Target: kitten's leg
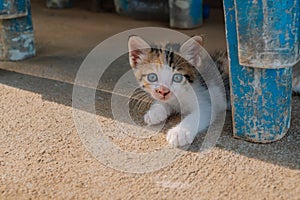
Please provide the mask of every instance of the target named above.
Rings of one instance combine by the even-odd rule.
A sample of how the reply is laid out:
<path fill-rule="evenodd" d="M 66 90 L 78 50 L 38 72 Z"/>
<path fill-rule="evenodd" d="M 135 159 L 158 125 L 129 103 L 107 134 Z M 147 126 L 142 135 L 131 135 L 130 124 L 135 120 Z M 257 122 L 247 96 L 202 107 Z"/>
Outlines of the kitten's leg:
<path fill-rule="evenodd" d="M 172 108 L 169 105 L 160 103 L 161 102 L 154 102 L 156 103 L 152 104 L 150 108 L 144 116 L 144 122 L 148 124 L 149 125 L 153 125 L 158 124 L 164 121 L 169 117 L 172 112 Z"/>
<path fill-rule="evenodd" d="M 206 116 L 201 116 L 201 118 L 197 112 L 193 112 L 185 117 L 180 124 L 169 130 L 167 134 L 167 140 L 169 144 L 175 147 L 187 145 L 192 143 L 197 134 L 197 133 L 201 132 L 207 128 L 210 122 L 210 115 Z"/>

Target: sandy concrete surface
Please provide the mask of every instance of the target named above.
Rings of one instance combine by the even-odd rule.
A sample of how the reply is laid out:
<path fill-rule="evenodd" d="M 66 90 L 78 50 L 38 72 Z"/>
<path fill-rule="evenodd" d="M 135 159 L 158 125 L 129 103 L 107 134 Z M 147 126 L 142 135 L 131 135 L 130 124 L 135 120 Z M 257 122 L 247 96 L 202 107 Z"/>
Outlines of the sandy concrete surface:
<path fill-rule="evenodd" d="M 33 18 L 37 51 L 37 56 L 22 62 L 0 62 L 0 69 L 0 153 L 0 199 L 296 199 L 300 199 L 300 96 L 293 97 L 292 121 L 290 132 L 280 141 L 269 144 L 255 144 L 233 139 L 229 112 L 222 134 L 215 148 L 203 155 L 197 151 L 203 138 L 198 138 L 189 150 L 178 150 L 181 154 L 174 161 L 158 170 L 144 173 L 129 173 L 116 167 L 112 168 L 112 164 L 96 158 L 83 144 L 73 119 L 72 94 L 74 79 L 81 63 L 87 54 L 100 42 L 113 35 L 131 28 L 150 26 L 167 27 L 166 22 L 140 21 L 108 13 L 92 13 L 78 7 L 65 10 L 50 10 L 45 8 L 43 1 L 32 1 Z M 102 124 L 105 135 L 116 145 L 125 151 L 139 154 L 162 149 L 166 144 L 164 130 L 150 137 L 143 139 L 132 135 L 141 133 L 140 129 L 125 122 L 115 120 L 110 108 L 112 96 L 110 92 L 119 72 L 128 70 L 128 62 L 126 58 L 121 58 L 111 65 L 120 65 L 120 70 L 107 72 L 104 81 L 96 95 L 96 120 Z M 206 35 L 206 46 L 209 50 L 225 48 L 224 26 L 221 12 L 215 11 L 201 28 L 181 31 L 189 35 L 202 34 Z M 134 107 L 130 114 L 139 119 L 143 112 Z M 120 122 L 131 134 L 121 134 L 123 130 L 117 129 Z M 92 115 L 89 109 L 81 108 L 83 115 Z M 139 166 L 139 160 L 126 161 L 133 166 Z M 111 154 L 111 158 L 118 159 L 118 155 Z M 158 160 L 153 160 L 154 164 L 160 164 Z M 123 97 L 124 101 L 128 101 L 128 97 Z"/>

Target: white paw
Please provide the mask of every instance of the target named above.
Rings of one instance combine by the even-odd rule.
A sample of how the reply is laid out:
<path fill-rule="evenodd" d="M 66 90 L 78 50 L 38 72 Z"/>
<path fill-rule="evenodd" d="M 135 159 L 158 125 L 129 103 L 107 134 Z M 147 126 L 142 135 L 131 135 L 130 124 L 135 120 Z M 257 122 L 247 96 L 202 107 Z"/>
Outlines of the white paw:
<path fill-rule="evenodd" d="M 166 120 L 168 116 L 167 115 L 166 110 L 160 105 L 156 105 L 156 106 L 151 108 L 144 116 L 144 122 L 148 124 L 149 125 L 153 125 L 158 124 Z"/>
<path fill-rule="evenodd" d="M 192 133 L 194 132 L 189 130 L 189 129 L 181 127 L 180 125 L 177 126 L 169 130 L 167 134 L 167 138 L 168 143 L 174 147 L 184 146 L 192 143 L 196 135 L 196 133 Z"/>

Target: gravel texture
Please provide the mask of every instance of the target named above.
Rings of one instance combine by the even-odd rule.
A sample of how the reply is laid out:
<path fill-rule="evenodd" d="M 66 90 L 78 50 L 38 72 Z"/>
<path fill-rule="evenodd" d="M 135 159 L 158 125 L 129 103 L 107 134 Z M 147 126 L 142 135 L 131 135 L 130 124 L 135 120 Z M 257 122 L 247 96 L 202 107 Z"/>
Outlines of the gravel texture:
<path fill-rule="evenodd" d="M 150 26 L 168 27 L 163 22 L 139 21 L 109 13 L 92 13 L 77 7 L 65 10 L 50 10 L 45 8 L 43 2 L 35 0 L 32 4 L 37 50 L 37 57 L 17 63 L 0 62 L 0 131 L 0 199 L 246 199 L 300 199 L 300 97 L 295 95 L 293 102 L 292 121 L 290 131 L 282 140 L 269 144 L 255 144 L 232 138 L 231 122 L 229 113 L 221 136 L 213 149 L 205 153 L 197 152 L 202 141 L 201 135 L 188 150 L 178 150 L 181 154 L 172 162 L 156 171 L 141 173 L 131 173 L 109 167 L 112 163 L 100 161 L 84 146 L 73 119 L 72 94 L 74 78 L 82 60 L 93 47 L 106 38 L 121 31 L 135 27 Z M 124 151 L 138 154 L 162 149 L 166 144 L 164 130 L 145 139 L 123 134 L 118 126 L 122 124 L 132 134 L 142 132 L 138 127 L 114 119 L 110 109 L 111 99 L 111 91 L 116 71 L 108 72 L 102 86 L 104 89 L 96 92 L 96 119 L 102 126 L 104 134 L 117 146 Z M 194 30 L 181 31 L 190 35 L 198 33 L 207 35 L 207 49 L 225 48 L 224 27 L 222 19 L 222 13 L 215 11 L 202 27 Z M 122 58 L 114 64 L 125 68 L 129 66 L 127 62 Z M 139 160 L 127 160 L 132 165 L 140 166 Z M 84 108 L 80 111 L 84 115 L 91 115 L 90 110 Z M 132 114 L 138 120 L 143 114 L 137 111 Z M 122 159 L 112 152 L 111 159 Z M 178 119 L 176 117 L 168 122 L 169 125 Z M 123 97 L 126 102 L 128 97 Z"/>

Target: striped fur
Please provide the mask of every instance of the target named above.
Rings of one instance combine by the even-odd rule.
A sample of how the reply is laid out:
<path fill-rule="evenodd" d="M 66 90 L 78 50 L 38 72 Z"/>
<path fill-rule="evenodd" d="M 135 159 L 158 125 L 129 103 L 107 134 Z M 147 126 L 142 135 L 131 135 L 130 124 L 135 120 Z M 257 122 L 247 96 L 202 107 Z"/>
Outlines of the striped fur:
<path fill-rule="evenodd" d="M 213 113 L 219 113 L 226 108 L 226 103 L 220 98 L 216 104 L 214 112 L 212 112 L 211 102 L 208 87 L 215 93 L 220 94 L 221 90 L 213 85 L 206 84 L 204 79 L 198 71 L 200 69 L 205 70 L 209 69 L 207 57 L 201 56 L 203 40 L 200 36 L 196 36 L 182 44 L 176 44 L 168 43 L 157 45 L 151 45 L 137 36 L 131 36 L 128 41 L 129 55 L 129 60 L 135 76 L 140 85 L 140 87 L 153 97 L 155 101 L 145 115 L 143 120 L 149 125 L 161 123 L 174 112 L 180 112 L 186 116 L 178 125 L 168 131 L 167 140 L 172 146 L 182 146 L 191 143 L 198 132 L 205 130 L 210 123 L 210 118 L 214 119 Z M 220 74 L 226 90 L 227 102 L 229 102 L 230 91 L 229 82 L 229 65 L 226 51 L 216 51 L 210 55 Z M 300 64 L 294 67 L 293 88 L 293 92 L 300 92 Z M 174 81 L 174 76 L 179 74 L 183 77 L 181 82 Z M 158 78 L 153 81 L 149 80 L 148 74 L 154 75 Z M 198 67 L 197 70 L 194 66 Z M 209 74 L 215 76 L 215 74 Z"/>

